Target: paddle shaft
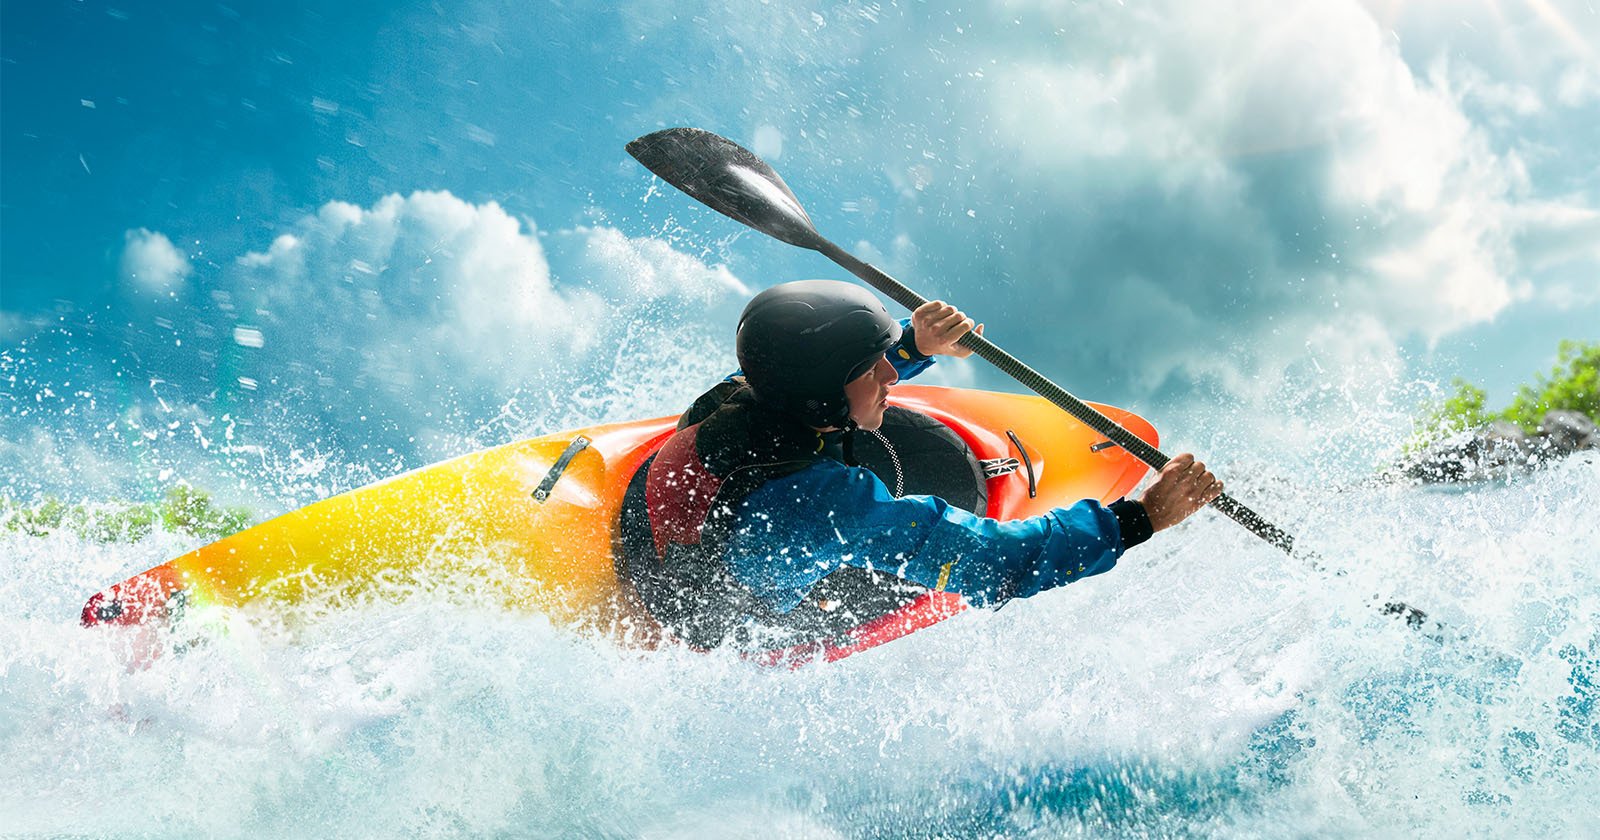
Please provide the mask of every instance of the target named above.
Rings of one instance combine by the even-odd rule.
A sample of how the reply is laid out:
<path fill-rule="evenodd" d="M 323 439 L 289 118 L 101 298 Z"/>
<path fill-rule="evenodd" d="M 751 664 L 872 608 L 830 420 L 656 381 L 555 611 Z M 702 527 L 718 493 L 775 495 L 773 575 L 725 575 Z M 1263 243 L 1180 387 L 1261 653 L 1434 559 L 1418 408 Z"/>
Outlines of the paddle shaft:
<path fill-rule="evenodd" d="M 960 343 L 1026 387 L 1053 403 L 1154 469 L 1159 471 L 1170 461 L 1169 457 L 1094 408 L 1085 403 L 997 345 L 974 331 L 961 338 Z M 927 300 L 886 273 L 824 239 L 816 250 L 912 312 Z M 1272 545 L 1289 554 L 1294 554 L 1294 537 L 1265 519 L 1231 496 L 1222 493 L 1211 505 Z"/>
<path fill-rule="evenodd" d="M 796 197 L 774 170 L 757 156 L 725 138 L 700 129 L 681 127 L 652 132 L 629 143 L 626 150 L 655 174 L 720 213 L 788 244 L 817 251 L 913 312 L 927 300 L 877 268 L 855 257 L 820 235 Z M 960 343 L 1158 471 L 1170 461 L 1167 456 L 981 336 L 969 332 Z M 1211 505 L 1277 548 L 1306 562 L 1314 570 L 1342 578 L 1343 570 L 1329 570 L 1314 553 L 1296 547 L 1294 538 L 1229 496 L 1221 494 Z M 1426 614 L 1406 604 L 1373 599 L 1382 613 L 1401 618 L 1415 630 L 1426 627 Z"/>
<path fill-rule="evenodd" d="M 1159 470 L 1170 461 L 1169 457 L 1100 412 L 1074 396 L 983 336 L 971 331 L 959 342 L 1031 390 L 1048 400 L 1154 469 Z M 1309 551 L 1296 551 L 1294 537 L 1227 494 L 1221 494 L 1210 505 L 1271 545 L 1308 563 L 1313 570 L 1343 577 L 1343 570 L 1329 570 L 1318 555 Z M 816 250 L 901 305 L 913 311 L 925 303 L 926 299 L 886 273 L 854 256 L 826 239 L 820 239 Z M 1429 623 L 1427 613 L 1404 602 L 1373 598 L 1373 604 L 1383 614 L 1398 618 L 1415 630 L 1424 631 Z M 1431 637 L 1442 641 L 1443 627 L 1434 621 Z"/>

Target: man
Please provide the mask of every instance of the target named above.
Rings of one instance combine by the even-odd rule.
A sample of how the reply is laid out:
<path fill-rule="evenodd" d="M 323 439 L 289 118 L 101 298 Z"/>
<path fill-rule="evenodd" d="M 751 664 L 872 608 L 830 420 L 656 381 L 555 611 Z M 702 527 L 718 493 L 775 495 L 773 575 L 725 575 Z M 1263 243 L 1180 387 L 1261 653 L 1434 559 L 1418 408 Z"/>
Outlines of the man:
<path fill-rule="evenodd" d="M 906 603 L 885 593 L 896 588 L 953 590 L 977 606 L 994 606 L 1107 571 L 1125 550 L 1194 513 L 1221 494 L 1222 484 L 1188 453 L 1172 459 L 1138 501 L 1120 500 L 1106 507 L 1091 499 L 1026 520 L 1005 522 L 984 518 L 929 495 L 894 496 L 875 474 L 854 464 L 854 431 L 875 430 L 883 423 L 891 386 L 933 365 L 935 356 L 966 357 L 972 351 L 957 344 L 975 326 L 961 311 L 936 300 L 919 307 L 903 328 L 867 290 L 849 283 L 817 280 L 782 284 L 758 294 L 744 309 L 737 332 L 739 371 L 698 399 L 679 422 L 679 429 L 634 478 L 623 507 L 621 565 L 651 613 L 670 633 L 699 648 L 731 643 L 756 651 L 827 639 Z"/>

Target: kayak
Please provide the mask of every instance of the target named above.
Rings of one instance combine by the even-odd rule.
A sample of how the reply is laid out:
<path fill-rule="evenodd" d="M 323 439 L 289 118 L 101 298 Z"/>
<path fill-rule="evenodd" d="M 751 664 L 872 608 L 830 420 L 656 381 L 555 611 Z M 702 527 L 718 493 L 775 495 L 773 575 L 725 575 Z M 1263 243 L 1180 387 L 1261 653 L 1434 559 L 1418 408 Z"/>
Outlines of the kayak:
<path fill-rule="evenodd" d="M 80 614 L 84 626 L 175 625 L 204 607 L 249 608 L 284 613 L 298 605 L 346 603 L 401 595 L 443 580 L 453 582 L 477 604 L 542 614 L 559 626 L 596 629 L 624 640 L 651 642 L 661 637 L 617 560 L 619 511 L 634 472 L 675 432 L 676 416 L 584 428 L 511 443 L 437 463 L 317 502 L 196 549 L 91 596 Z M 890 410 L 940 432 L 930 436 L 908 421 L 903 436 L 860 434 L 857 457 L 898 493 L 930 492 L 996 519 L 1022 519 L 1090 497 L 1108 503 L 1128 493 L 1148 471 L 1145 464 L 1038 396 L 906 384 L 891 390 Z M 929 589 L 893 611 L 802 650 L 773 651 L 770 659 L 843 658 L 947 619 L 966 607 L 959 594 Z M 1125 410 L 1093 403 L 1094 407 L 1154 447 L 1159 438 L 1149 422 Z"/>

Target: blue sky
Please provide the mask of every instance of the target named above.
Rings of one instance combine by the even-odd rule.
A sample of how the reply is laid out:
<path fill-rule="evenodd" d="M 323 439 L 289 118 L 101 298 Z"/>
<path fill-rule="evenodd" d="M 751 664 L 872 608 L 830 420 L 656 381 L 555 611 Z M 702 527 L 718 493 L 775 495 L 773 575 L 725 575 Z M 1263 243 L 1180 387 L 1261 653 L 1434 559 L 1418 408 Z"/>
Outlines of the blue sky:
<path fill-rule="evenodd" d="M 49 461 L 64 476 L 87 457 L 156 436 L 304 449 L 307 439 L 382 464 L 413 464 L 485 439 L 672 408 L 731 360 L 730 322 L 749 292 L 781 280 L 840 274 L 818 257 L 763 239 L 660 189 L 622 150 L 629 138 L 669 124 L 708 127 L 757 150 L 783 173 L 825 233 L 929 295 L 951 298 L 989 324 L 989 335 L 1083 397 L 1134 406 L 1160 420 L 1228 409 L 1262 416 L 1330 385 L 1347 403 L 1383 405 L 1456 374 L 1488 385 L 1495 399 L 1553 362 L 1557 338 L 1600 339 L 1600 13 L 1587 3 L 1544 0 L 1090 3 L 1007 0 L 975 4 L 628 3 L 136 4 L 7 1 L 0 15 L 0 360 L 7 370 L 5 464 Z M 977 365 L 954 365 L 944 381 L 1007 387 Z M 134 457 L 147 485 L 178 467 Z"/>

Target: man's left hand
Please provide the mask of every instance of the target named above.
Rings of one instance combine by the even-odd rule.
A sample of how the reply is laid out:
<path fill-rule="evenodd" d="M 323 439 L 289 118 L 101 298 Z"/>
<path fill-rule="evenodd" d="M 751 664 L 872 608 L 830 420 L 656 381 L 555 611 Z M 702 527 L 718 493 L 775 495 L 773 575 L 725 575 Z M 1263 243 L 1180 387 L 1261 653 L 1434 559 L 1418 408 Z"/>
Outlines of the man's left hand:
<path fill-rule="evenodd" d="M 956 343 L 970 331 L 983 335 L 983 324 L 974 326 L 974 322 L 954 306 L 937 300 L 931 300 L 919 307 L 913 312 L 911 321 L 917 350 L 926 356 L 945 355 L 955 358 L 964 358 L 971 355 L 972 350 Z"/>

